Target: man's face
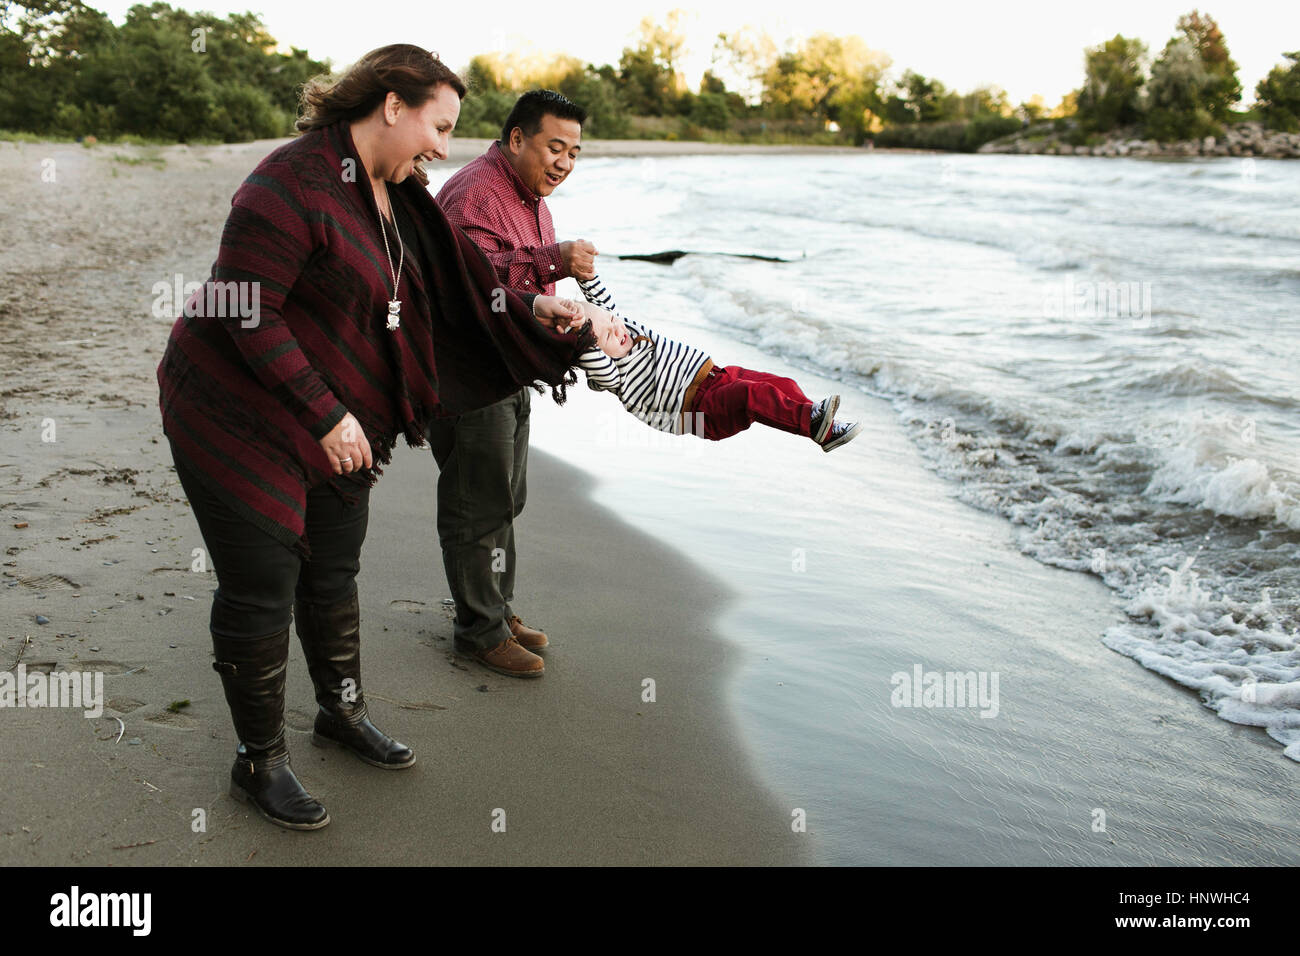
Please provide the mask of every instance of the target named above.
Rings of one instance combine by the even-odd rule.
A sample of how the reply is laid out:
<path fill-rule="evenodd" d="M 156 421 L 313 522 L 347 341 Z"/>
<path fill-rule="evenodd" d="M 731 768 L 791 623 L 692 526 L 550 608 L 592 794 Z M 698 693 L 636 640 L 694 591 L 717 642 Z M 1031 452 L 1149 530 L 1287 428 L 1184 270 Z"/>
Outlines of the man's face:
<path fill-rule="evenodd" d="M 581 148 L 581 126 L 576 121 L 563 119 L 548 114 L 542 117 L 540 130 L 532 136 L 525 136 L 522 129 L 518 127 L 511 131 L 506 150 L 512 166 L 524 184 L 540 197 L 548 197 L 573 169 Z"/>

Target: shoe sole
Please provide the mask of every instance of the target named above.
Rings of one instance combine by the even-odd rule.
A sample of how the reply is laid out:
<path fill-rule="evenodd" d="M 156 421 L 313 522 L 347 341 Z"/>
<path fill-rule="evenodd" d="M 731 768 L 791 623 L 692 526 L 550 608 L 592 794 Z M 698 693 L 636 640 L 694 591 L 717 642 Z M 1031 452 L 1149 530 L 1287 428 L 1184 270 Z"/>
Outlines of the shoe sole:
<path fill-rule="evenodd" d="M 822 445 L 823 452 L 829 452 L 853 440 L 858 435 L 861 430 L 861 423 L 856 423 L 849 430 L 833 442 Z"/>
<path fill-rule="evenodd" d="M 812 436 L 814 441 L 821 445 L 829 432 L 834 420 L 834 416 L 838 409 L 842 397 L 838 395 L 833 395 L 829 397 L 829 404 L 817 433 Z"/>
<path fill-rule="evenodd" d="M 351 754 L 360 760 L 372 766 L 388 770 L 402 770 L 412 766 L 417 762 L 414 753 L 409 761 L 400 764 L 386 763 L 364 756 L 346 745 L 337 741 L 320 735 L 313 731 L 310 741 L 316 747 L 324 749 L 335 748 L 343 750 Z"/>
<path fill-rule="evenodd" d="M 258 812 L 267 821 L 282 828 L 299 831 L 308 831 L 321 829 L 332 821 L 327 812 L 323 820 L 313 823 L 294 823 L 276 818 L 267 813 L 249 794 L 241 789 L 232 781 L 229 790 L 230 796 L 236 800 L 249 806 Z"/>
<path fill-rule="evenodd" d="M 510 670 L 493 665 L 483 660 L 472 651 L 466 650 L 454 645 L 454 650 L 457 655 L 471 660 L 485 668 L 502 675 L 523 678 L 531 678 L 543 676 L 544 672 L 544 667 L 535 671 L 522 672 Z"/>
<path fill-rule="evenodd" d="M 516 671 L 492 665 L 476 657 L 470 657 L 485 668 L 500 674 L 507 676 L 523 678 L 532 678 L 544 676 L 544 668 L 533 671 Z"/>

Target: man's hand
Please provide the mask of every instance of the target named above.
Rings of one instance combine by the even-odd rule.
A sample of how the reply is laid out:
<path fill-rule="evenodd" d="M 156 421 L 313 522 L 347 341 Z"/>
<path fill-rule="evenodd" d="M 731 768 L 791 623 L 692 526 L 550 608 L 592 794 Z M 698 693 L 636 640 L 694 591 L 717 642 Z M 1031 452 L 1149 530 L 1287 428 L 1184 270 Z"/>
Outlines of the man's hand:
<path fill-rule="evenodd" d="M 565 331 L 581 325 L 585 320 L 582 307 L 574 301 L 554 296 L 537 295 L 533 303 L 533 312 L 541 323 L 549 328 Z"/>
<path fill-rule="evenodd" d="M 569 275 L 580 280 L 589 280 L 596 276 L 594 261 L 598 253 L 596 247 L 591 243 L 585 240 L 564 241 L 559 244 L 560 252 Z"/>
<path fill-rule="evenodd" d="M 332 430 L 320 439 L 320 443 L 330 460 L 334 474 L 345 474 L 365 468 L 370 468 L 373 464 L 371 448 L 357 420 L 351 413 L 347 413 Z"/>

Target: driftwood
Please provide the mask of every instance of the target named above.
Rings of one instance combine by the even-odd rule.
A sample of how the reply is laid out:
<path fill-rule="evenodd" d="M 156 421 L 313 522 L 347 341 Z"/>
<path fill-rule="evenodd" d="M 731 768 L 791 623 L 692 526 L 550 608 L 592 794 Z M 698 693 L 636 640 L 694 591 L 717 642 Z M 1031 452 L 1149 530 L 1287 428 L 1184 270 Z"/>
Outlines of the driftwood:
<path fill-rule="evenodd" d="M 681 258 L 687 255 L 708 255 L 750 259 L 771 262 L 789 262 L 794 260 L 780 257 L 748 253 L 704 252 L 676 250 L 669 250 L 660 252 L 645 254 L 623 254 L 616 257 L 621 260 L 645 261 L 660 264 L 671 265 Z"/>

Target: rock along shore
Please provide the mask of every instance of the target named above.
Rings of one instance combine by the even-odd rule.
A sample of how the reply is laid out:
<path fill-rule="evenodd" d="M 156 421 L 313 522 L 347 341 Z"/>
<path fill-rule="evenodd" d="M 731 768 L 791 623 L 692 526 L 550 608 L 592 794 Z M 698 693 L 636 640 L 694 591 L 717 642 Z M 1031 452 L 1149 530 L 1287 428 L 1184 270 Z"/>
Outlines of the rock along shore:
<path fill-rule="evenodd" d="M 1108 134 L 1104 142 L 1093 145 L 1072 145 L 1064 140 L 1070 130 L 1058 130 L 1051 124 L 1037 124 L 1024 131 L 987 143 L 979 148 L 979 153 L 1124 157 L 1250 157 L 1288 159 L 1300 158 L 1300 134 L 1267 129 L 1259 122 L 1246 122 L 1227 127 L 1223 136 L 1164 143 L 1151 139 L 1143 139 L 1138 128 L 1130 127 Z"/>

